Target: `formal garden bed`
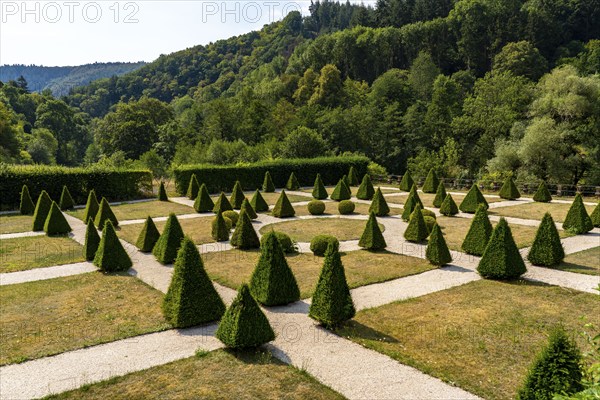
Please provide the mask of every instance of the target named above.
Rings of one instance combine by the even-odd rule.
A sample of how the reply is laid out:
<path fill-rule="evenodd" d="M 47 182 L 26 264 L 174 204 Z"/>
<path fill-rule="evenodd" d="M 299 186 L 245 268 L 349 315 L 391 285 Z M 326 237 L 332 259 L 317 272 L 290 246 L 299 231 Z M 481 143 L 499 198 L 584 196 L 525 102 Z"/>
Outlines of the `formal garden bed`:
<path fill-rule="evenodd" d="M 174 202 L 155 201 L 148 201 L 122 204 L 111 206 L 112 210 L 119 221 L 143 219 L 149 216 L 153 218 L 167 216 L 171 213 L 178 215 L 195 213 L 194 208 Z M 70 211 L 67 213 L 81 220 L 83 220 L 85 209 L 79 209 L 75 211 Z"/>
<path fill-rule="evenodd" d="M 31 236 L 33 237 L 27 237 L 4 239 L 0 240 L 0 273 L 6 273 L 73 263 L 84 261 L 83 254 L 83 247 L 78 243 L 68 237 Z"/>
<path fill-rule="evenodd" d="M 23 232 L 31 231 L 32 227 L 33 220 L 32 216 L 28 215 L 12 214 L 7 214 L 5 215 L 0 215 L 0 234 L 16 233 Z"/>
<path fill-rule="evenodd" d="M 179 221 L 182 228 L 186 235 L 190 237 L 197 245 L 215 242 L 215 241 L 211 236 L 211 226 L 213 218 L 207 217 L 198 217 L 196 218 L 182 219 Z M 117 232 L 118 236 L 122 239 L 130 243 L 135 244 L 143 227 L 143 224 L 131 224 L 121 226 Z M 162 232 L 167 221 L 159 221 L 154 223 L 159 231 Z"/>
<path fill-rule="evenodd" d="M 314 236 L 322 234 L 333 235 L 340 241 L 353 240 L 358 240 L 363 232 L 366 222 L 366 220 L 338 218 L 331 217 L 327 218 L 299 219 L 273 224 L 266 225 L 260 228 L 260 233 L 264 234 L 272 230 L 276 230 L 288 234 L 294 241 L 301 242 L 310 242 Z M 381 230 L 384 231 L 385 227 L 381 224 L 379 224 Z"/>
<path fill-rule="evenodd" d="M 571 254 L 566 256 L 563 262 L 553 268 L 567 271 L 577 273 L 592 275 L 600 275 L 600 246 L 594 248 Z"/>
<path fill-rule="evenodd" d="M 563 222 L 571 205 L 566 203 L 550 203 L 530 202 L 528 203 L 522 203 L 517 205 L 490 209 L 488 214 L 493 215 L 526 219 L 532 219 L 541 220 L 545 213 L 550 213 L 556 222 Z M 591 214 L 595 207 L 587 205 L 585 207 L 588 213 Z"/>

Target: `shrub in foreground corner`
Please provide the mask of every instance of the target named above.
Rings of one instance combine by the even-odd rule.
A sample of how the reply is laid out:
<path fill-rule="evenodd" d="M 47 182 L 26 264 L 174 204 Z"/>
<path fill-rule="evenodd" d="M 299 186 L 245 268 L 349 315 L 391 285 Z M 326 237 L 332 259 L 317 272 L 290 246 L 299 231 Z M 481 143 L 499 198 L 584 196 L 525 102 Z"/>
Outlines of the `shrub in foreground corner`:
<path fill-rule="evenodd" d="M 378 187 L 373 197 L 372 203 L 369 208 L 369 212 L 373 212 L 377 216 L 382 217 L 388 215 L 390 211 L 390 209 L 379 187 Z"/>
<path fill-rule="evenodd" d="M 312 193 L 312 197 L 315 199 L 320 200 L 325 199 L 329 196 L 324 185 L 320 174 L 318 173 L 316 177 Z"/>
<path fill-rule="evenodd" d="M 250 199 L 250 203 L 255 211 L 256 212 L 264 212 L 269 210 L 269 208 L 268 204 L 264 199 L 259 190 L 257 189 L 254 194 L 251 200 Z"/>
<path fill-rule="evenodd" d="M 464 252 L 468 254 L 479 256 L 483 255 L 483 254 L 491 236 L 493 228 L 488 216 L 486 208 L 482 205 L 480 205 L 477 210 L 472 221 L 468 232 L 463 242 L 461 247 Z"/>
<path fill-rule="evenodd" d="M 94 190 L 92 189 L 89 193 L 84 212 L 83 221 L 86 222 L 90 219 L 95 220 L 97 214 L 99 209 L 99 204 Z"/>
<path fill-rule="evenodd" d="M 354 212 L 355 208 L 355 203 L 350 200 L 342 200 L 342 201 L 338 203 L 338 210 L 339 214 L 344 215 L 352 214 Z"/>
<path fill-rule="evenodd" d="M 215 214 L 219 212 L 223 212 L 233 210 L 233 208 L 226 196 L 225 193 L 221 192 L 213 208 L 213 211 Z"/>
<path fill-rule="evenodd" d="M 274 217 L 283 218 L 292 217 L 295 215 L 295 211 L 284 190 L 283 189 L 274 207 L 272 212 Z"/>
<path fill-rule="evenodd" d="M 136 246 L 140 251 L 145 252 L 151 252 L 153 249 L 160 236 L 160 234 L 155 224 L 150 216 L 148 216 L 140 233 L 138 237 L 136 242 Z"/>
<path fill-rule="evenodd" d="M 194 203 L 194 207 L 195 211 L 199 213 L 208 212 L 212 212 L 214 207 L 214 203 L 209 193 L 205 184 L 203 183 L 200 187 L 196 198 Z"/>
<path fill-rule="evenodd" d="M 109 204 L 107 200 L 103 197 L 100 203 L 100 207 L 96 216 L 95 221 L 94 221 L 99 230 L 102 230 L 107 220 L 111 221 L 114 227 L 118 226 L 118 221 Z"/>
<path fill-rule="evenodd" d="M 245 212 L 251 220 L 257 219 L 257 215 L 254 209 L 250 203 L 247 199 L 248 198 L 244 198 L 242 205 L 240 209 L 240 213 Z"/>
<path fill-rule="evenodd" d="M 432 168 L 431 168 L 427 176 L 422 188 L 423 193 L 436 193 L 437 188 L 438 188 L 440 182 L 434 169 Z"/>
<path fill-rule="evenodd" d="M 233 233 L 230 242 L 232 246 L 242 249 L 260 248 L 260 242 L 257 234 L 253 226 L 251 221 L 246 212 L 241 212 L 239 215 L 239 220 Z"/>
<path fill-rule="evenodd" d="M 600 201 L 595 208 L 590 216 L 592 223 L 594 227 L 600 227 Z"/>
<path fill-rule="evenodd" d="M 86 230 L 84 246 L 83 252 L 84 258 L 88 261 L 93 261 L 101 240 L 93 221 L 89 219 L 86 226 Z"/>
<path fill-rule="evenodd" d="M 297 253 L 297 249 L 295 244 L 291 237 L 283 232 L 273 231 L 272 232 L 276 237 L 280 244 L 284 253 L 289 254 Z M 268 236 L 263 234 L 260 241 L 261 247 L 264 246 L 265 241 Z"/>
<path fill-rule="evenodd" d="M 175 214 L 171 213 L 169 216 L 162 233 L 155 245 L 152 251 L 153 254 L 160 263 L 165 264 L 171 264 L 175 259 L 184 236 L 181 226 Z"/>
<path fill-rule="evenodd" d="M 404 233 L 404 237 L 407 241 L 416 242 L 420 242 L 425 240 L 429 234 L 428 229 L 424 220 L 423 214 L 421 212 L 421 206 L 417 204 L 412 214 L 411 215 L 409 223 Z"/>
<path fill-rule="evenodd" d="M 527 257 L 530 262 L 534 265 L 545 266 L 551 266 L 560 264 L 563 260 L 565 255 L 557 228 L 550 214 L 546 212 L 537 230 L 535 238 Z"/>
<path fill-rule="evenodd" d="M 196 199 L 198 195 L 199 188 L 199 184 L 197 178 L 195 174 L 192 174 L 192 175 L 189 182 L 187 191 L 186 193 L 188 198 L 192 200 Z"/>
<path fill-rule="evenodd" d="M 475 213 L 479 204 L 483 204 L 486 209 L 489 208 L 488 204 L 485 198 L 479 189 L 476 184 L 473 184 L 471 188 L 464 198 L 459 207 L 460 211 L 467 213 Z"/>
<path fill-rule="evenodd" d="M 158 190 L 157 199 L 160 201 L 169 201 L 166 190 L 164 184 L 161 180 L 160 185 Z"/>
<path fill-rule="evenodd" d="M 376 216 L 374 212 L 370 212 L 370 215 L 362 235 L 359 241 L 359 246 L 368 250 L 381 250 L 387 247 L 387 244 L 385 240 L 377 222 Z"/>
<path fill-rule="evenodd" d="M 330 197 L 331 199 L 336 201 L 349 200 L 351 197 L 351 192 L 349 187 L 345 181 L 344 179 L 340 179 L 334 189 Z"/>
<path fill-rule="evenodd" d="M 407 192 L 411 191 L 411 190 L 415 183 L 410 174 L 410 171 L 407 170 L 403 176 L 400 183 L 399 187 L 401 191 Z"/>
<path fill-rule="evenodd" d="M 31 215 L 34 213 L 35 209 L 35 205 L 34 205 L 32 200 L 27 186 L 23 185 L 21 193 L 20 202 L 20 213 L 23 215 Z"/>
<path fill-rule="evenodd" d="M 310 243 L 310 249 L 314 255 L 319 256 L 324 256 L 327 249 L 330 244 L 332 244 L 337 248 L 339 248 L 339 242 L 337 238 L 330 235 L 323 234 L 319 235 L 313 237 Z"/>
<path fill-rule="evenodd" d="M 110 272 L 125 271 L 129 269 L 132 265 L 131 259 L 123 247 L 117 236 L 114 228 L 110 220 L 107 220 L 102 233 L 102 237 L 94 258 L 93 264 L 99 268 L 102 272 Z"/>
<path fill-rule="evenodd" d="M 60 209 L 64 211 L 65 210 L 70 210 L 74 209 L 75 204 L 73 199 L 66 185 L 64 185 L 62 191 L 59 203 Z"/>
<path fill-rule="evenodd" d="M 571 206 L 563 223 L 563 229 L 572 233 L 579 234 L 587 233 L 593 229 L 593 224 L 591 219 L 587 212 L 581 195 L 577 193 Z"/>
<path fill-rule="evenodd" d="M 273 182 L 269 171 L 267 171 L 266 173 L 265 171 L 264 182 L 263 180 L 262 190 L 267 193 L 275 192 L 275 187 Z"/>
<path fill-rule="evenodd" d="M 44 229 L 45 233 L 49 236 L 60 235 L 65 235 L 72 231 L 70 226 L 60 209 L 56 202 L 52 202 L 51 208 L 49 212 L 44 225 Z"/>
<path fill-rule="evenodd" d="M 446 198 L 444 200 L 441 205 L 439 210 L 442 215 L 447 216 L 453 216 L 457 214 L 458 214 L 459 210 L 451 194 L 447 194 Z"/>
<path fill-rule="evenodd" d="M 38 198 L 35 209 L 33 219 L 32 231 L 43 231 L 46 219 L 52 205 L 52 201 L 46 191 L 43 189 Z"/>
<path fill-rule="evenodd" d="M 294 191 L 299 189 L 300 187 L 300 185 L 296 176 L 294 173 L 295 172 L 291 172 L 290 176 L 286 184 L 285 188 L 288 190 Z"/>
<path fill-rule="evenodd" d="M 518 278 L 526 272 L 526 267 L 522 258 L 514 241 L 510 227 L 504 218 L 501 218 L 499 222 L 493 231 L 491 237 L 479 262 L 477 270 L 482 277 L 488 279 L 493 279 L 506 280 Z"/>
<path fill-rule="evenodd" d="M 307 208 L 310 214 L 313 215 L 321 215 L 325 212 L 326 206 L 324 202 L 320 200 L 312 200 L 307 204 Z"/>
<path fill-rule="evenodd" d="M 365 174 L 359 187 L 357 191 L 356 198 L 363 200 L 372 200 L 375 193 L 375 190 L 372 183 L 369 175 Z"/>
<path fill-rule="evenodd" d="M 504 199 L 511 200 L 517 199 L 521 197 L 519 190 L 511 177 L 507 177 L 504 182 L 499 192 L 499 196 Z"/>
<path fill-rule="evenodd" d="M 162 310 L 166 320 L 177 328 L 183 328 L 219 320 L 225 312 L 225 305 L 213 285 L 205 270 L 201 257 L 196 246 L 190 238 L 185 237 L 182 242 L 175 261 L 172 278 L 167 292 L 162 303 Z"/>
<path fill-rule="evenodd" d="M 426 250 L 426 259 L 432 264 L 437 266 L 441 266 L 449 263 L 453 260 L 449 250 L 441 229 L 438 224 L 434 224 L 430 234 L 429 239 Z"/>
<path fill-rule="evenodd" d="M 245 199 L 245 196 L 242 189 L 240 181 L 236 181 L 233 188 L 232 193 L 230 200 L 230 203 L 233 208 L 234 209 L 238 210 L 240 209 L 244 199 Z"/>
<path fill-rule="evenodd" d="M 438 186 L 436 191 L 436 195 L 433 201 L 433 206 L 437 208 L 440 208 L 447 195 L 447 193 L 443 182 L 440 182 Z"/>
<path fill-rule="evenodd" d="M 542 181 L 539 186 L 532 199 L 536 202 L 550 202 L 552 201 L 552 197 L 550 192 L 547 187 L 546 182 Z"/>
<path fill-rule="evenodd" d="M 228 227 L 223 215 L 224 214 L 219 211 L 212 222 L 212 226 L 211 237 L 217 242 L 221 241 L 225 241 L 229 240 L 229 234 L 231 227 Z"/>

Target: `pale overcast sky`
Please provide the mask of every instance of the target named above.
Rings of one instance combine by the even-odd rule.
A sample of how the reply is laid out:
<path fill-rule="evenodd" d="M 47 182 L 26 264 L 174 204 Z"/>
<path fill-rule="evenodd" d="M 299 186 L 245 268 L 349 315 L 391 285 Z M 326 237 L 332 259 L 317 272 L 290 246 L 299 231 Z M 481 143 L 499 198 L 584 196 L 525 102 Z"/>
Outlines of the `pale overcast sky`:
<path fill-rule="evenodd" d="M 96 62 L 123 61 L 152 61 L 160 55 L 259 29 L 265 24 L 278 20 L 290 11 L 301 10 L 306 16 L 310 0 L 246 1 L 164 0 L 123 1 L 109 0 L 58 0 L 54 1 L 18 0 L 0 0 L 0 64 L 32 64 L 50 66 L 78 65 Z M 364 0 L 365 4 L 374 4 L 375 0 Z M 352 0 L 356 4 L 362 1 Z"/>

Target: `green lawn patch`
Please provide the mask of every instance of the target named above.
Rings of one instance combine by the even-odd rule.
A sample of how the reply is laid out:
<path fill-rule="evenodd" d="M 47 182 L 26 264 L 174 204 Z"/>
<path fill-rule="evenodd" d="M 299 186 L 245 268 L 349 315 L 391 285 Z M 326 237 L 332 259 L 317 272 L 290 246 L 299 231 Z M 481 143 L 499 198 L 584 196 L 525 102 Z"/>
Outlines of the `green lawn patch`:
<path fill-rule="evenodd" d="M 287 234 L 294 240 L 298 242 L 310 242 L 313 237 L 320 234 L 326 234 L 334 236 L 340 241 L 351 240 L 359 240 L 366 225 L 367 220 L 360 220 L 340 218 L 312 218 L 314 219 L 296 220 L 283 222 L 264 226 L 260 229 L 260 233 L 264 234 L 272 230 L 276 230 Z M 386 228 L 381 224 L 379 224 L 382 233 Z"/>
<path fill-rule="evenodd" d="M 84 261 L 83 252 L 83 247 L 78 243 L 67 237 L 32 236 L 34 237 L 13 238 L 11 239 L 0 240 L 0 273 L 5 273 L 79 262 Z"/>
<path fill-rule="evenodd" d="M 31 215 L 10 214 L 8 215 L 0 215 L 0 234 L 27 232 L 32 230 L 33 218 Z"/>
<path fill-rule="evenodd" d="M 178 215 L 196 213 L 193 208 L 178 203 L 170 202 L 165 202 L 157 200 L 153 201 L 132 203 L 110 206 L 117 219 L 121 222 L 127 220 L 145 219 L 149 216 L 153 218 L 163 216 L 167 216 L 171 213 Z M 75 211 L 70 211 L 67 213 L 79 219 L 83 219 L 84 209 L 80 209 Z"/>

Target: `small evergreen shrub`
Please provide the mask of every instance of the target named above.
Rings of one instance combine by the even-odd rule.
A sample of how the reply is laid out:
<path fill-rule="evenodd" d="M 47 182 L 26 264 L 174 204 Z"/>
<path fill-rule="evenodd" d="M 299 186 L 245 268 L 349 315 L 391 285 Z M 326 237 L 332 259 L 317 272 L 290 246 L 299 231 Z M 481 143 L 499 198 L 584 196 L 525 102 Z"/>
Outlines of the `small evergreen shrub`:
<path fill-rule="evenodd" d="M 326 206 L 324 202 L 320 200 L 313 200 L 308 203 L 307 208 L 310 214 L 313 215 L 321 215 L 325 212 Z"/>
<path fill-rule="evenodd" d="M 96 253 L 99 246 L 100 241 L 100 237 L 94 224 L 92 220 L 89 219 L 86 226 L 86 230 L 84 247 L 83 251 L 85 259 L 88 261 L 93 261 Z"/>
<path fill-rule="evenodd" d="M 359 182 L 358 175 L 354 166 L 350 166 L 349 172 L 348 174 L 349 186 L 358 186 L 359 184 Z"/>
<path fill-rule="evenodd" d="M 102 230 L 102 227 L 104 227 L 106 220 L 110 220 L 114 227 L 118 226 L 118 221 L 111 208 L 107 200 L 103 197 L 100 203 L 100 207 L 96 216 L 95 221 L 94 221 L 99 230 Z"/>
<path fill-rule="evenodd" d="M 409 221 L 412 214 L 417 204 L 423 209 L 423 204 L 417 192 L 416 184 L 415 186 L 414 184 L 410 191 L 409 195 L 406 200 L 403 208 L 403 212 L 401 218 L 405 221 Z"/>
<path fill-rule="evenodd" d="M 228 218 L 231 222 L 233 227 L 235 227 L 237 224 L 239 219 L 239 215 L 236 211 L 230 210 L 229 210 L 222 213 L 224 218 Z"/>
<path fill-rule="evenodd" d="M 493 228 L 488 216 L 486 208 L 482 205 L 480 205 L 477 210 L 472 221 L 468 232 L 462 244 L 461 248 L 465 253 L 478 256 L 482 256 L 492 234 Z"/>
<path fill-rule="evenodd" d="M 203 263 L 197 248 L 189 237 L 185 237 L 182 242 L 175 261 L 172 278 L 167 292 L 162 303 L 162 310 L 166 320 L 176 328 L 184 328 L 219 320 L 225 312 L 225 305 L 213 285 L 204 268 Z"/>
<path fill-rule="evenodd" d="M 504 182 L 500 190 L 499 195 L 502 199 L 512 200 L 517 199 L 521 197 L 519 190 L 511 177 L 507 177 Z"/>
<path fill-rule="evenodd" d="M 136 242 L 136 246 L 140 251 L 148 253 L 152 251 L 154 247 L 160 236 L 160 233 L 157 228 L 155 224 L 150 216 L 148 216 L 140 233 L 138 237 Z"/>
<path fill-rule="evenodd" d="M 313 238 L 310 243 L 310 249 L 314 255 L 319 256 L 324 256 L 327 249 L 330 244 L 332 244 L 337 248 L 339 248 L 339 242 L 337 238 L 333 236 L 324 234 L 322 235 L 318 235 Z"/>
<path fill-rule="evenodd" d="M 228 211 L 233 210 L 233 208 L 226 196 L 225 193 L 221 192 L 213 208 L 213 212 L 215 213 Z"/>
<path fill-rule="evenodd" d="M 338 210 L 339 214 L 344 215 L 352 214 L 354 212 L 355 208 L 355 203 L 350 200 L 342 200 L 338 205 Z"/>
<path fill-rule="evenodd" d="M 268 204 L 264 199 L 259 190 L 257 189 L 254 194 L 250 202 L 251 205 L 255 211 L 256 212 L 265 212 L 269 210 L 269 208 Z"/>
<path fill-rule="evenodd" d="M 594 227 L 600 227 L 600 201 L 595 208 L 590 216 L 592 223 Z"/>
<path fill-rule="evenodd" d="M 263 180 L 262 190 L 266 193 L 270 193 L 275 192 L 275 187 L 273 182 L 269 171 L 268 170 L 265 174 L 264 181 Z"/>
<path fill-rule="evenodd" d="M 546 182 L 542 181 L 539 186 L 532 199 L 536 202 L 550 202 L 552 201 L 552 197 L 550 192 L 547 187 Z"/>
<path fill-rule="evenodd" d="M 347 175 L 343 175 L 342 179 L 346 184 L 350 191 L 351 184 L 349 179 Z"/>
<path fill-rule="evenodd" d="M 369 175 L 365 174 L 359 187 L 357 191 L 356 198 L 363 200 L 372 200 L 375 193 L 375 191 Z"/>
<path fill-rule="evenodd" d="M 430 217 L 434 219 L 436 219 L 436 215 L 433 211 L 426 209 L 423 208 L 421 211 L 422 215 L 425 217 Z"/>
<path fill-rule="evenodd" d="M 34 213 L 35 209 L 35 205 L 34 205 L 32 200 L 27 186 L 23 185 L 21 193 L 20 204 L 20 213 L 23 215 L 31 215 Z"/>
<path fill-rule="evenodd" d="M 385 198 L 382 193 L 379 187 L 378 187 L 373 197 L 372 203 L 369 208 L 369 213 L 372 212 L 377 216 L 382 217 L 388 215 L 390 211 L 390 209 Z"/>
<path fill-rule="evenodd" d="M 410 218 L 409 224 L 404 233 L 404 237 L 407 241 L 416 242 L 421 242 L 425 240 L 429 234 L 428 230 L 421 212 L 421 206 L 417 204 Z"/>
<path fill-rule="evenodd" d="M 368 250 L 381 250 L 387 247 L 387 245 L 382 233 L 377 222 L 376 216 L 374 212 L 370 212 L 370 215 L 362 235 L 359 241 L 359 246 Z"/>
<path fill-rule="evenodd" d="M 52 201 L 46 191 L 43 189 L 38 198 L 34 213 L 33 220 L 32 231 L 43 231 L 46 219 L 52 205 Z"/>
<path fill-rule="evenodd" d="M 475 213 L 479 204 L 483 204 L 486 208 L 489 208 L 488 204 L 485 198 L 479 189 L 476 184 L 473 184 L 471 188 L 464 198 L 459 207 L 460 211 L 467 213 Z"/>
<path fill-rule="evenodd" d="M 437 224 L 437 222 L 435 218 L 428 216 L 424 216 L 423 218 L 425 222 L 427 229 L 429 233 L 430 234 L 433 228 L 433 226 Z"/>
<path fill-rule="evenodd" d="M 261 254 L 255 269 L 252 274 L 250 281 L 250 290 L 254 298 L 260 303 L 267 306 L 272 306 L 283 305 L 300 300 L 300 292 L 295 278 L 287 263 L 283 250 L 275 234 L 271 232 L 266 234 L 261 247 Z"/>
<path fill-rule="evenodd" d="M 428 244 L 426 250 L 426 259 L 432 264 L 437 266 L 441 266 L 449 263 L 452 261 L 452 257 L 448 248 L 441 229 L 438 224 L 434 224 L 430 234 Z"/>
<path fill-rule="evenodd" d="M 257 234 L 248 215 L 244 212 L 241 212 L 239 216 L 239 220 L 233 233 L 230 242 L 232 246 L 242 249 L 260 248 L 260 242 Z"/>
<path fill-rule="evenodd" d="M 205 184 L 203 183 L 200 187 L 196 198 L 194 204 L 194 208 L 198 213 L 211 212 L 213 211 L 215 205 L 209 193 Z"/>
<path fill-rule="evenodd" d="M 223 216 L 222 212 L 218 212 L 215 218 L 212 222 L 212 228 L 211 235 L 214 240 L 218 242 L 221 241 L 225 241 L 229 240 L 229 234 L 231 226 L 228 227 L 226 221 Z M 228 221 L 232 224 L 231 220 Z"/>
<path fill-rule="evenodd" d="M 230 203 L 233 208 L 233 209 L 237 210 L 241 209 L 241 206 L 245 197 L 245 196 L 242 189 L 240 181 L 236 181 L 234 185 L 230 201 Z"/>
<path fill-rule="evenodd" d="M 83 221 L 87 223 L 89 219 L 95 220 L 97 214 L 99 209 L 99 204 L 94 190 L 93 189 L 89 192 L 84 213 Z"/>
<path fill-rule="evenodd" d="M 223 316 L 215 334 L 216 338 L 223 342 L 227 347 L 235 349 L 254 348 L 266 343 L 275 339 L 275 335 L 270 325 L 268 320 L 253 297 L 247 284 L 243 284 L 240 288 L 236 297 Z"/>
<path fill-rule="evenodd" d="M 317 174 L 314 185 L 312 193 L 312 197 L 315 199 L 320 200 L 325 199 L 329 196 L 324 185 L 320 174 Z"/>
<path fill-rule="evenodd" d="M 327 327 L 334 327 L 345 321 L 353 318 L 356 312 L 345 276 L 345 272 L 337 246 L 330 244 L 326 250 L 324 264 L 314 293 L 311 302 L 308 316 Z"/>
<path fill-rule="evenodd" d="M 294 191 L 299 189 L 300 187 L 298 180 L 295 175 L 294 172 L 292 172 L 287 182 L 285 187 L 287 190 Z"/>
<path fill-rule="evenodd" d="M 347 184 L 344 179 L 340 179 L 338 183 L 334 189 L 331 195 L 331 199 L 336 201 L 349 200 L 351 197 L 351 192 Z"/>
<path fill-rule="evenodd" d="M 571 206 L 563 223 L 563 229 L 575 234 L 581 234 L 589 232 L 593 229 L 593 222 L 588 214 L 581 196 L 578 192 Z"/>
<path fill-rule="evenodd" d="M 422 188 L 423 193 L 436 193 L 438 187 L 440 182 L 434 169 L 432 168 L 431 168 L 427 176 Z"/>
<path fill-rule="evenodd" d="M 152 251 L 153 254 L 160 263 L 165 264 L 170 264 L 174 262 L 184 236 L 181 226 L 175 214 L 171 213 L 169 216 L 162 233 L 155 245 Z"/>
<path fill-rule="evenodd" d="M 282 232 L 274 231 L 272 233 L 275 235 L 281 246 L 284 253 L 289 254 L 297 253 L 296 245 L 289 235 Z M 265 240 L 266 242 L 267 235 L 262 236 L 260 241 L 261 243 L 261 247 L 264 246 Z"/>
<path fill-rule="evenodd" d="M 44 230 L 48 236 L 56 236 L 65 235 L 72 231 L 70 226 L 65 217 L 61 211 L 58 205 L 53 201 L 49 212 L 46 219 L 44 226 Z"/>
<path fill-rule="evenodd" d="M 433 201 L 433 206 L 436 208 L 440 208 L 447 195 L 447 193 L 444 185 L 443 182 L 440 182 L 437 188 L 436 195 Z"/>
<path fill-rule="evenodd" d="M 163 201 L 165 202 L 169 201 L 166 190 L 164 184 L 165 183 L 161 181 L 160 184 L 158 191 L 157 198 L 159 201 Z"/>
<path fill-rule="evenodd" d="M 223 217 L 224 220 L 228 231 L 232 231 L 230 230 L 233 229 L 233 224 L 231 220 L 232 219 L 226 218 L 228 217 Z"/>
<path fill-rule="evenodd" d="M 559 234 L 552 217 L 549 213 L 546 213 L 543 218 L 538 228 L 532 247 L 531 247 L 527 257 L 530 262 L 534 265 L 545 266 L 551 266 L 560 264 L 563 260 L 565 256 L 564 250 L 561 243 Z"/>
<path fill-rule="evenodd" d="M 251 220 L 257 219 L 257 215 L 255 211 L 250 203 L 247 199 L 245 197 L 241 207 L 240 212 L 245 212 Z"/>
<path fill-rule="evenodd" d="M 414 181 L 411 176 L 409 171 L 407 170 L 403 176 L 399 186 L 400 190 L 405 192 L 409 192 L 415 184 Z"/>
<path fill-rule="evenodd" d="M 63 187 L 59 203 L 61 211 L 62 210 L 70 210 L 74 209 L 75 204 L 73 199 L 66 185 L 63 185 Z"/>
<path fill-rule="evenodd" d="M 291 217 L 295 216 L 295 211 L 286 194 L 284 189 L 281 193 L 274 207 L 272 212 L 274 217 L 283 218 Z"/>
<path fill-rule="evenodd" d="M 451 194 L 447 194 L 447 195 L 442 204 L 439 210 L 442 215 L 447 216 L 454 216 L 458 214 L 459 212 L 458 206 L 456 204 Z"/>
<path fill-rule="evenodd" d="M 100 242 L 93 261 L 93 264 L 99 268 L 102 272 L 110 272 L 125 271 L 129 269 L 132 265 L 131 259 L 123 247 L 117 236 L 114 228 L 110 219 L 107 219 L 105 224 Z"/>
<path fill-rule="evenodd" d="M 189 182 L 187 192 L 187 197 L 192 200 L 196 199 L 198 195 L 199 188 L 199 184 L 197 178 L 195 174 L 192 174 L 192 175 Z"/>
<path fill-rule="evenodd" d="M 482 277 L 488 279 L 496 279 L 505 280 L 518 278 L 526 272 L 526 267 L 522 258 L 514 241 L 510 227 L 504 218 L 501 218 L 499 222 L 493 231 L 490 239 L 480 260 L 477 270 Z"/>

